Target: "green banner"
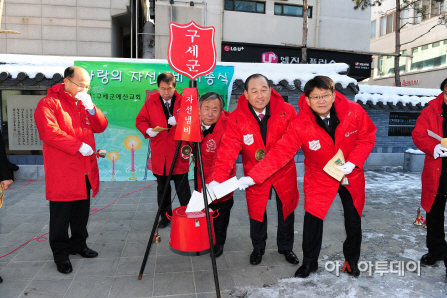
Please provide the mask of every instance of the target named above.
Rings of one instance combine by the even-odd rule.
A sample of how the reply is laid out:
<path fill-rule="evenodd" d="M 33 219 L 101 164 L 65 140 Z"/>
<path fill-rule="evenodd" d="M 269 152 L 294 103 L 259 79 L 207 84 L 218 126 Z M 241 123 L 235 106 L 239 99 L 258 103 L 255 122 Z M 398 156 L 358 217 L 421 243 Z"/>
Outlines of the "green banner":
<path fill-rule="evenodd" d="M 90 94 L 95 105 L 99 107 L 107 117 L 109 124 L 105 132 L 95 135 L 97 149 L 107 149 L 107 157 L 98 159 L 99 172 L 101 181 L 156 180 L 150 170 L 151 164 L 151 158 L 149 142 L 135 127 L 135 119 L 145 101 L 147 91 L 157 90 L 156 80 L 159 74 L 168 71 L 176 75 L 177 83 L 176 89 L 180 94 L 184 88 L 189 87 L 189 78 L 173 71 L 169 64 L 155 63 L 138 63 L 95 61 L 75 61 L 75 66 L 81 66 L 91 73 L 91 87 Z M 197 79 L 197 87 L 200 95 L 212 91 L 221 94 L 225 101 L 225 106 L 228 107 L 228 89 L 230 85 L 234 70 L 232 66 L 218 66 L 211 73 Z M 189 178 L 193 177 L 191 163 Z"/>

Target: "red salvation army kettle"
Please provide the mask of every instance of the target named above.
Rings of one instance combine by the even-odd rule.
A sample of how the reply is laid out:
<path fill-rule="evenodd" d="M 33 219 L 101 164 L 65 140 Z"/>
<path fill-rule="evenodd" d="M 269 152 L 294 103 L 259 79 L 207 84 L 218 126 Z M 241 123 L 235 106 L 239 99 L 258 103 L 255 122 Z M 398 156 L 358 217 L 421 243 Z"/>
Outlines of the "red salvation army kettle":
<path fill-rule="evenodd" d="M 197 252 L 210 249 L 207 224 L 205 211 L 203 210 L 199 212 L 190 212 L 186 213 L 186 205 L 175 209 L 174 208 L 172 217 L 167 214 L 168 219 L 172 221 L 172 224 L 169 243 L 172 248 L 180 251 L 189 252 Z M 213 224 L 213 219 L 219 215 L 217 210 L 210 214 L 213 245 L 215 244 L 215 240 Z"/>

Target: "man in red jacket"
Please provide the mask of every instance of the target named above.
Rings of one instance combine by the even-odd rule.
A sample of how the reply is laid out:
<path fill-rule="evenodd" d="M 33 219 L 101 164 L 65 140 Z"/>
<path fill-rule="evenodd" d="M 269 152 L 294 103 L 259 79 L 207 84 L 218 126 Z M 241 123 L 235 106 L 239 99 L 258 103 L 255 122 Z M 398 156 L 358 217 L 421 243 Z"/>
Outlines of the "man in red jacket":
<path fill-rule="evenodd" d="M 292 105 L 285 103 L 282 97 L 271 88 L 267 78 L 260 74 L 255 74 L 248 77 L 245 82 L 245 89 L 244 94 L 240 96 L 236 110 L 229 116 L 227 127 L 217 152 L 211 180 L 210 188 L 229 179 L 234 168 L 234 164 L 241 150 L 244 169 L 246 174 L 258 163 L 265 153 L 272 149 L 285 132 L 291 120 L 297 114 Z M 247 190 L 246 197 L 250 219 L 250 235 L 253 247 L 253 251 L 250 256 L 250 264 L 255 265 L 259 264 L 265 251 L 267 235 L 267 218 L 266 209 L 267 203 L 271 196 L 272 187 L 275 191 L 278 216 L 277 243 L 279 253 L 284 255 L 287 261 L 292 264 L 298 264 L 299 260 L 292 250 L 294 238 L 294 211 L 298 203 L 297 174 L 294 160 L 290 160 L 288 164 L 264 182 Z"/>
<path fill-rule="evenodd" d="M 414 129 L 412 135 L 414 143 L 419 149 L 425 153 L 425 160 L 422 175 L 422 185 L 421 204 L 426 212 L 427 235 L 426 242 L 428 253 L 423 255 L 421 259 L 421 264 L 431 266 L 444 257 L 446 246 L 445 234 L 444 230 L 445 218 L 444 214 L 447 196 L 447 148 L 442 146 L 440 141 L 428 135 L 427 129 L 444 138 L 447 138 L 447 78 L 441 83 L 441 89 L 442 93 L 436 98 L 429 102 L 428 107 L 424 108 L 418 118 Z"/>
<path fill-rule="evenodd" d="M 221 144 L 222 137 L 226 129 L 229 113 L 223 109 L 224 105 L 224 101 L 220 95 L 214 92 L 209 92 L 201 96 L 200 101 L 200 110 L 199 112 L 202 124 L 203 141 L 200 143 L 201 149 L 204 173 L 205 179 L 211 177 L 213 170 L 213 163 L 217 150 Z M 233 196 L 233 192 L 214 201 L 208 206 L 214 210 L 218 210 L 219 214 L 213 221 L 214 231 L 216 243 L 214 249 L 215 256 L 218 257 L 222 255 L 224 246 L 226 239 L 231 209 L 234 203 Z M 201 175 L 197 175 L 198 187 L 198 191 L 201 192 L 202 188 Z M 230 174 L 230 178 L 236 176 L 236 164 L 234 160 L 232 172 Z"/>
<path fill-rule="evenodd" d="M 159 75 L 157 79 L 158 92 L 148 94 L 144 105 L 136 118 L 136 127 L 142 133 L 145 138 L 150 138 L 152 171 L 157 180 L 157 197 L 158 205 L 160 206 L 164 189 L 166 184 L 170 168 L 173 161 L 178 141 L 174 140 L 178 114 L 180 110 L 180 106 L 182 98 L 175 90 L 176 84 L 175 76 L 170 73 L 166 72 Z M 189 157 L 184 158 L 179 154 L 175 164 L 173 174 L 171 178 L 174 182 L 181 207 L 187 205 L 191 196 L 188 179 L 189 163 Z M 171 188 L 169 184 L 167 192 L 167 200 L 165 204 L 162 208 L 161 217 L 159 224 L 159 228 L 165 228 L 169 223 L 166 213 L 172 215 L 171 198 Z M 155 131 L 157 127 L 168 129 L 159 132 Z"/>
<path fill-rule="evenodd" d="M 48 95 L 39 101 L 34 116 L 40 139 L 43 141 L 43 149 L 46 189 L 46 199 L 50 201 L 50 217 L 49 240 L 58 272 L 67 273 L 72 272 L 72 266 L 68 258 L 69 254 L 79 254 L 85 258 L 94 258 L 99 254 L 87 247 L 86 240 L 88 236 L 87 225 L 90 208 L 90 190 L 93 190 L 93 197 L 97 194 L 99 187 L 99 172 L 96 157 L 94 153 L 96 151 L 94 133 L 101 133 L 107 128 L 108 122 L 101 110 L 94 105 L 90 96 L 87 92 L 90 88 L 90 77 L 87 71 L 80 67 L 70 67 L 65 70 L 64 77 L 64 83 L 55 85 L 48 90 Z M 69 226 L 71 230 L 71 237 L 67 236 Z"/>
<path fill-rule="evenodd" d="M 305 174 L 304 178 L 305 210 L 303 233 L 303 264 L 295 273 L 296 277 L 304 278 L 318 269 L 318 259 L 321 248 L 323 232 L 323 221 L 337 193 L 339 194 L 343 205 L 346 231 L 347 236 L 343 246 L 343 251 L 345 259 L 349 264 L 351 271 L 346 271 L 355 277 L 360 274 L 358 266 L 362 236 L 361 229 L 361 216 L 365 201 L 365 182 L 363 165 L 374 146 L 376 128 L 366 112 L 356 103 L 348 100 L 342 95 L 335 91 L 335 84 L 329 77 L 317 76 L 307 82 L 304 88 L 304 93 L 299 100 L 299 115 L 292 120 L 286 133 L 283 137 L 261 162 L 256 165 L 248 174 L 249 177 L 241 177 L 240 182 L 241 188 L 248 187 L 253 184 L 262 184 L 292 159 L 296 152 L 301 148 L 305 157 Z M 328 175 L 323 169 L 329 160 L 337 153 L 340 148 L 347 163 L 337 167 L 344 172 L 349 181 L 349 185 L 341 185 L 339 181 Z"/>

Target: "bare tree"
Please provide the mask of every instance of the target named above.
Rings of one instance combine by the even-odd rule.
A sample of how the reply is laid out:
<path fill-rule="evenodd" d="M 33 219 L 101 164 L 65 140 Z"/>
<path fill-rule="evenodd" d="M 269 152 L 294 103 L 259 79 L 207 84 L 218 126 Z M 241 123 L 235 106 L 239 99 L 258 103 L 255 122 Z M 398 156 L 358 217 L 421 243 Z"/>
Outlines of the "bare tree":
<path fill-rule="evenodd" d="M 308 27 L 308 0 L 303 0 L 303 29 L 302 46 L 303 46 L 301 50 L 301 63 L 306 64 L 307 62 L 307 47 Z"/>
<path fill-rule="evenodd" d="M 429 12 L 433 3 L 443 3 L 445 0 L 431 0 L 429 5 L 423 5 L 421 0 L 395 0 L 396 3 L 394 8 L 381 13 L 384 16 L 390 13 L 395 12 L 395 51 L 394 65 L 395 81 L 395 86 L 399 87 L 401 86 L 400 77 L 400 69 L 399 62 L 401 53 L 400 52 L 401 46 L 410 43 L 427 34 L 434 28 L 440 25 L 446 25 L 446 16 L 440 12 L 438 23 L 424 33 L 410 41 L 401 44 L 400 39 L 400 32 L 403 27 L 410 24 L 416 24 L 415 20 L 410 21 L 410 17 L 408 21 L 401 25 L 401 12 L 412 7 L 418 15 L 424 16 L 428 15 Z M 385 0 L 351 0 L 355 3 L 354 10 L 359 8 L 363 10 L 370 6 L 380 6 Z"/>

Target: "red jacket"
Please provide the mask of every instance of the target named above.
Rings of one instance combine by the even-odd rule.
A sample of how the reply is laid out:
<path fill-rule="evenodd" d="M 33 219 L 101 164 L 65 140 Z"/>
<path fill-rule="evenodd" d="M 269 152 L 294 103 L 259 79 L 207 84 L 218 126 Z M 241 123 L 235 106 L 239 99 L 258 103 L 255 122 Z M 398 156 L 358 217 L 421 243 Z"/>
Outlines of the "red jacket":
<path fill-rule="evenodd" d="M 174 140 L 175 132 L 177 126 L 173 126 L 170 130 L 161 132 L 150 140 L 151 153 L 152 169 L 153 173 L 157 175 L 168 175 L 174 156 L 178 142 L 179 141 Z M 146 134 L 147 128 L 154 128 L 158 126 L 166 128 L 168 124 L 167 123 L 161 102 L 159 92 L 154 92 L 156 93 L 149 94 L 144 105 L 136 118 L 136 126 L 146 139 L 150 137 Z M 180 151 L 174 168 L 173 175 L 183 174 L 189 171 L 189 159 L 183 159 Z M 175 93 L 174 115 L 177 119 L 181 104 L 182 98 L 176 91 Z"/>
<path fill-rule="evenodd" d="M 305 99 L 304 93 L 299 100 L 299 114 L 292 121 L 286 134 L 271 152 L 257 165 L 249 172 L 249 176 L 258 184 L 263 182 L 284 165 L 288 163 L 301 147 L 305 157 L 304 163 L 305 167 L 304 183 L 305 205 L 305 210 L 320 219 L 324 219 L 338 191 L 340 182 L 331 177 L 322 170 L 331 158 L 341 149 L 344 155 L 345 161 L 349 161 L 357 166 L 351 174 L 347 175 L 350 184 L 346 186 L 352 196 L 354 204 L 360 216 L 361 216 L 365 202 L 365 182 L 363 165 L 374 146 L 376 127 L 361 106 L 354 102 L 348 100 L 336 91 L 336 98 L 334 103 L 338 118 L 340 122 L 335 133 L 335 145 L 329 134 L 317 124 L 315 117 Z"/>
<path fill-rule="evenodd" d="M 437 97 L 429 102 L 429 106 L 423 109 L 417 120 L 412 135 L 414 143 L 419 149 L 425 153 L 425 157 L 424 166 L 421 178 L 422 184 L 421 205 L 427 213 L 429 212 L 432 206 L 436 196 L 442 169 L 442 158 L 438 158 L 435 160 L 433 156 L 434 152 L 434 147 L 441 142 L 428 135 L 427 128 L 442 137 L 443 135 L 443 130 L 442 126 L 443 122 L 442 111 L 442 105 L 444 98 L 444 94 L 442 93 Z"/>
<path fill-rule="evenodd" d="M 202 140 L 201 145 L 201 149 L 205 180 L 207 181 L 211 175 L 213 171 L 213 164 L 217 149 L 218 149 L 221 144 L 221 140 L 224 134 L 227 124 L 227 120 L 230 113 L 226 111 L 222 110 L 220 117 L 215 126 L 212 133 L 210 133 Z M 222 198 L 215 201 L 212 203 L 221 202 L 228 200 L 233 196 L 233 192 L 230 193 Z M 236 162 L 234 161 L 232 170 L 229 178 L 236 176 Z M 201 193 L 202 187 L 201 177 L 199 173 L 198 178 L 198 191 Z"/>
<path fill-rule="evenodd" d="M 255 152 L 261 148 L 267 153 L 273 148 L 285 132 L 291 120 L 297 114 L 292 105 L 285 103 L 283 99 L 276 91 L 272 90 L 270 102 L 270 117 L 268 121 L 267 132 L 266 145 L 264 145 L 258 123 L 249 109 L 248 102 L 244 95 L 240 96 L 237 108 L 229 117 L 226 130 L 222 139 L 221 144 L 217 152 L 212 179 L 220 183 L 229 179 L 234 166 L 234 162 L 242 149 L 242 158 L 245 176 L 258 162 L 255 158 Z M 297 177 L 296 168 L 294 160 L 289 160 L 286 166 L 270 177 L 263 183 L 249 187 L 246 191 L 246 196 L 249 214 L 250 218 L 262 222 L 272 185 L 275 188 L 282 203 L 284 219 L 295 210 L 298 203 L 299 195 L 297 187 Z"/>
<path fill-rule="evenodd" d="M 93 191 L 93 198 L 99 191 L 99 174 L 96 155 L 85 157 L 78 151 L 83 142 L 89 145 L 96 151 L 94 133 L 101 133 L 108 127 L 108 121 L 99 108 L 95 107 L 95 115 L 90 115 L 85 109 L 81 101 L 75 102 L 73 98 L 64 88 L 64 84 L 57 84 L 48 90 L 47 96 L 40 100 L 35 111 L 34 116 L 40 139 L 43 141 L 43 149 L 46 189 L 46 199 L 50 201 L 73 201 L 86 199 L 86 191 L 85 174 L 87 174 Z"/>

